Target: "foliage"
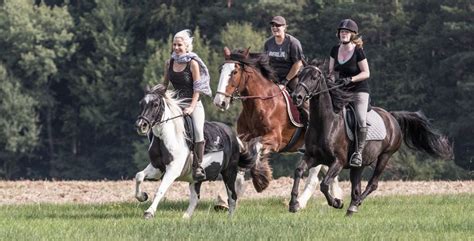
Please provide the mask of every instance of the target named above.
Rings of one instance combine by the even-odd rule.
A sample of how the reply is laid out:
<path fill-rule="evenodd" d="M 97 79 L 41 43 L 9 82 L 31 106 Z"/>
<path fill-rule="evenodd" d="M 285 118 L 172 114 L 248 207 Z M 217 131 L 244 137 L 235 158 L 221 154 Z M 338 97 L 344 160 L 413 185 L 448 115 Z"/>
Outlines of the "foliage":
<path fill-rule="evenodd" d="M 173 33 L 186 28 L 193 30 L 195 51 L 205 62 L 210 70 L 212 90 L 216 91 L 222 57 L 222 47 L 226 45 L 235 48 L 251 47 L 252 52 L 261 51 L 264 39 L 271 36 L 269 21 L 273 15 L 283 15 L 288 23 L 288 32 L 298 38 L 308 59 L 316 58 L 327 59 L 330 48 L 338 42 L 335 35 L 337 25 L 342 18 L 353 18 L 358 24 L 371 70 L 370 84 L 372 104 L 391 110 L 422 110 L 443 133 L 448 135 L 454 144 L 455 163 L 467 171 L 457 168 L 453 163 L 432 159 L 418 153 L 402 152 L 394 157 L 384 178 L 391 179 L 472 179 L 474 138 L 473 90 L 474 86 L 473 68 L 474 60 L 471 17 L 473 6 L 471 1 L 418 0 L 348 1 L 305 0 L 291 1 L 282 0 L 202 1 L 153 1 L 105 0 L 65 1 L 61 0 L 4 0 L 0 6 L 0 93 L 1 97 L 0 136 L 0 177 L 10 179 L 23 178 L 98 179 L 130 178 L 146 161 L 146 153 L 147 139 L 136 135 L 133 124 L 138 113 L 138 102 L 143 95 L 143 87 L 148 84 L 153 85 L 163 81 L 165 61 L 169 58 Z M 223 112 L 214 107 L 211 97 L 203 97 L 207 120 L 222 121 L 234 126 L 242 105 L 238 102 L 233 104 L 230 110 Z M 298 155 L 274 155 L 272 162 L 275 176 L 293 174 L 293 169 L 298 161 Z"/>

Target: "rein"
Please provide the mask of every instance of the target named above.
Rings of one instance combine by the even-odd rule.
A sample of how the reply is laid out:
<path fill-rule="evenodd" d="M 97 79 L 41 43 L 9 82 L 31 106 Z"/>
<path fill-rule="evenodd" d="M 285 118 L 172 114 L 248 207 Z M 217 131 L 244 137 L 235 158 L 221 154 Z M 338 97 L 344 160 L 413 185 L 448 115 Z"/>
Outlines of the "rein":
<path fill-rule="evenodd" d="M 325 92 L 344 86 L 344 84 L 340 84 L 335 86 L 334 86 L 330 88 L 316 92 L 312 92 L 307 95 L 307 98 L 310 99 L 313 97 L 322 93 Z"/>
<path fill-rule="evenodd" d="M 153 121 L 155 120 L 151 121 L 147 119 L 149 118 L 146 118 L 146 117 L 142 115 L 138 116 L 138 119 L 142 119 L 146 121 L 150 126 L 150 128 L 152 128 L 157 125 L 160 124 L 167 122 L 167 121 L 175 119 L 181 117 L 185 116 L 186 115 L 183 114 L 179 115 L 172 117 L 169 118 L 161 121 Z"/>

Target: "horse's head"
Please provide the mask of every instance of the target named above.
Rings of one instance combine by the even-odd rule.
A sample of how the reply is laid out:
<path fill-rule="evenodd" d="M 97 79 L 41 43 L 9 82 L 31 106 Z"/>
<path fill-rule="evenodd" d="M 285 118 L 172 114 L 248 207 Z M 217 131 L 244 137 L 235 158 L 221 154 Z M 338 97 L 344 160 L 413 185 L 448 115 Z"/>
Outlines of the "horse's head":
<path fill-rule="evenodd" d="M 245 85 L 243 77 L 243 73 L 245 66 L 241 61 L 249 58 L 249 49 L 246 49 L 245 51 L 237 53 L 231 53 L 227 46 L 224 50 L 225 61 L 221 68 L 218 86 L 214 100 L 214 104 L 222 110 L 227 110 L 230 106 L 231 101 L 244 89 Z"/>
<path fill-rule="evenodd" d="M 321 81 L 323 81 L 325 77 L 321 70 L 317 67 L 312 65 L 308 65 L 303 68 L 298 74 L 299 82 L 296 87 L 292 94 L 293 101 L 297 106 L 301 106 L 307 99 L 311 98 L 311 95 L 318 91 L 321 87 Z"/>
<path fill-rule="evenodd" d="M 135 124 L 137 131 L 140 135 L 146 135 L 157 122 L 161 121 L 163 115 L 164 109 L 164 101 L 163 97 L 166 89 L 163 85 L 157 85 L 151 89 L 147 88 L 144 98 L 140 101 L 141 111 L 140 115 L 139 115 Z"/>

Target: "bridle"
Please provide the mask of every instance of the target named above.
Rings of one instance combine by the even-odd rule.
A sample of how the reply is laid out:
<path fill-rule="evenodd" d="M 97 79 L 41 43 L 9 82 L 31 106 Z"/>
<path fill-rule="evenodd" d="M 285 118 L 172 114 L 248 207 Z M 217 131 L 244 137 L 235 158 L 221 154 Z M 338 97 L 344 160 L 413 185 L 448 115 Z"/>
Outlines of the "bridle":
<path fill-rule="evenodd" d="M 149 119 L 145 116 L 141 114 L 137 118 L 138 120 L 142 119 L 141 120 L 145 121 L 146 124 L 150 126 L 150 129 L 156 126 L 157 125 L 167 122 L 167 121 L 175 119 L 181 117 L 185 116 L 185 114 L 181 114 L 173 117 L 168 118 L 164 120 L 159 121 L 155 120 L 158 118 L 154 118 L 153 114 L 152 116 L 152 120 Z M 164 103 L 160 103 L 160 109 L 164 108 Z"/>
<path fill-rule="evenodd" d="M 224 62 L 224 64 L 228 63 L 232 63 L 240 65 L 242 70 L 240 72 L 240 79 L 244 81 L 239 82 L 237 86 L 234 90 L 232 94 L 230 95 L 224 92 L 218 91 L 216 91 L 216 94 L 220 94 L 226 96 L 224 97 L 230 98 L 230 101 L 237 100 L 256 99 L 260 99 L 265 100 L 273 98 L 280 94 L 280 93 L 270 96 L 258 96 L 260 95 L 254 96 L 242 96 L 240 93 L 241 85 L 245 86 L 248 81 L 250 77 L 248 74 L 244 80 L 244 72 L 249 72 L 245 70 L 245 64 L 239 61 L 229 60 L 228 60 Z"/>
<path fill-rule="evenodd" d="M 315 92 L 310 90 L 310 88 L 304 83 L 300 81 L 298 84 L 298 85 L 302 86 L 306 93 L 305 97 L 304 95 L 304 100 L 308 100 L 322 93 L 327 92 L 334 89 L 342 87 L 345 84 L 340 84 L 326 89 L 324 90 L 317 91 Z M 306 67 L 310 67 L 317 71 L 322 77 L 325 82 L 326 80 L 326 78 L 320 69 L 315 66 L 309 65 Z"/>

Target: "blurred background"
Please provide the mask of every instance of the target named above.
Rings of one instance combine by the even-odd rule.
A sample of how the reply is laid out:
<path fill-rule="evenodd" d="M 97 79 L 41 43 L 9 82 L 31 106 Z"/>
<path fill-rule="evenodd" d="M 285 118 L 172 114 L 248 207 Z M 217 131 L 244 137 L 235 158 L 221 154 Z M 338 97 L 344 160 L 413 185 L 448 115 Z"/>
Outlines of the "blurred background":
<path fill-rule="evenodd" d="M 473 179 L 474 139 L 474 48 L 474 3 L 470 0 L 292 0 L 288 1 L 280 0 L 187 0 L 0 0 L 0 179 L 14 180 L 19 179 L 102 180 L 130 179 L 148 163 L 147 157 L 148 139 L 136 134 L 134 123 L 140 110 L 138 103 L 147 84 L 153 85 L 162 82 L 165 61 L 170 57 L 172 36 L 182 29 L 191 29 L 194 37 L 194 50 L 207 64 L 211 73 L 212 90 L 216 90 L 220 66 L 223 61 L 223 47 L 238 48 L 250 47 L 253 52 L 261 51 L 266 38 L 271 35 L 269 22 L 274 15 L 284 15 L 288 24 L 288 32 L 300 40 L 307 59 L 327 59 L 331 47 L 337 43 L 336 28 L 341 19 L 352 18 L 358 23 L 371 71 L 371 90 L 372 104 L 390 110 L 423 111 L 437 128 L 452 140 L 455 153 L 455 161 L 438 160 L 403 148 L 391 160 L 383 176 L 384 180 L 450 180 Z M 271 161 L 274 177 L 291 176 L 300 158 L 299 154 L 274 154 Z M 207 120 L 215 120 L 234 125 L 240 109 L 239 103 L 235 103 L 230 111 L 222 112 L 213 106 L 211 98 L 205 97 Z M 348 174 L 344 171 L 341 179 L 347 178 Z"/>

